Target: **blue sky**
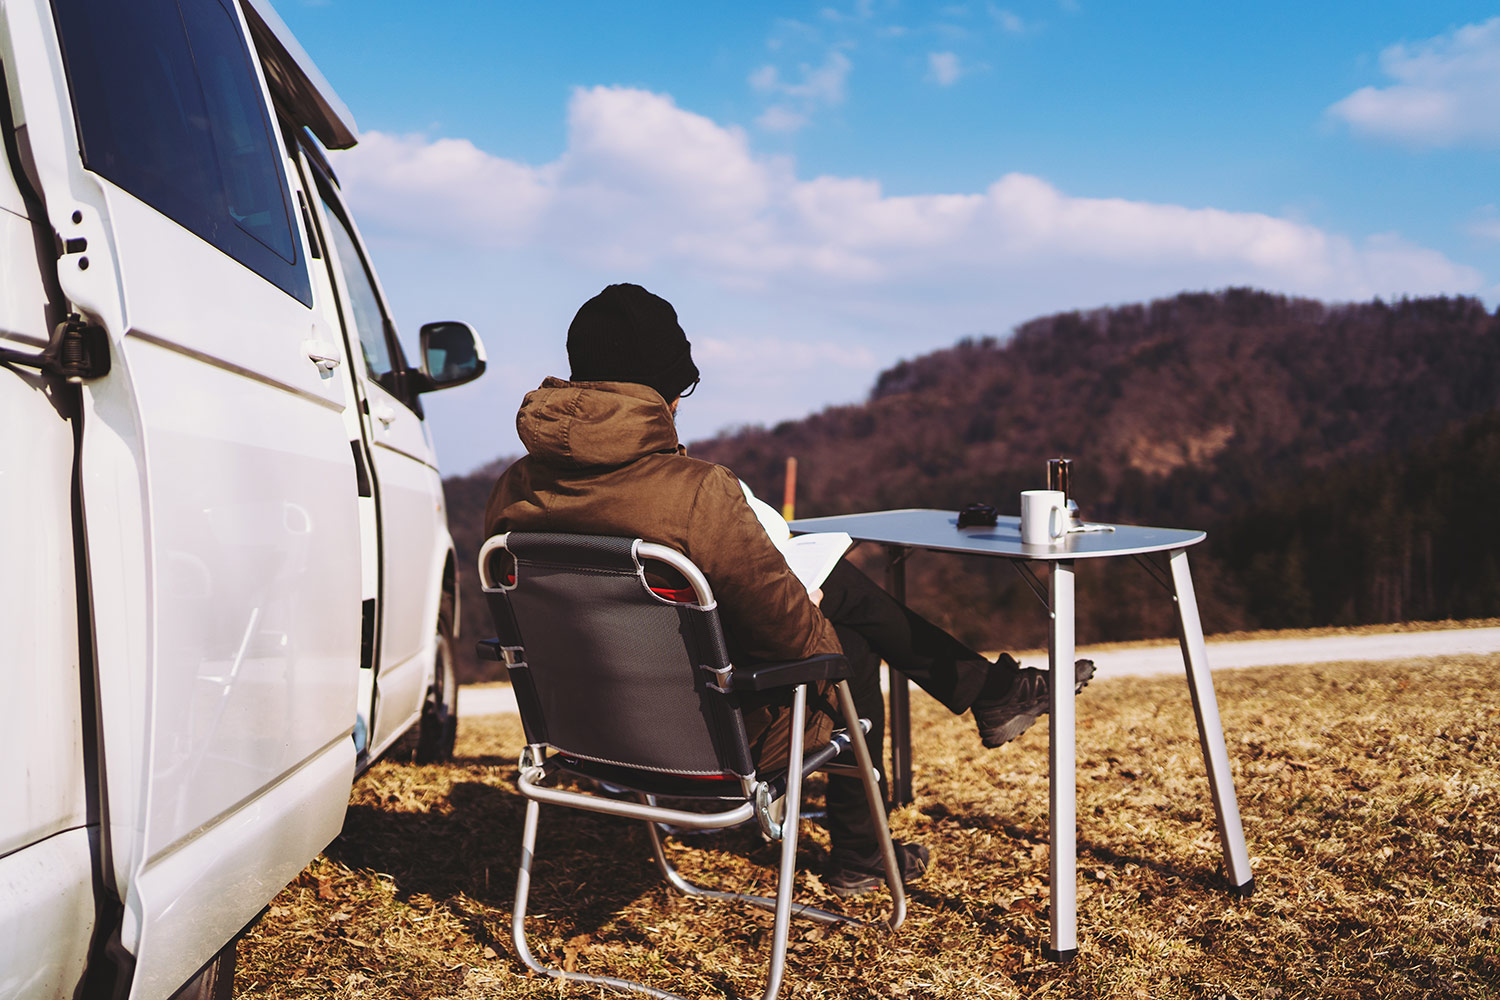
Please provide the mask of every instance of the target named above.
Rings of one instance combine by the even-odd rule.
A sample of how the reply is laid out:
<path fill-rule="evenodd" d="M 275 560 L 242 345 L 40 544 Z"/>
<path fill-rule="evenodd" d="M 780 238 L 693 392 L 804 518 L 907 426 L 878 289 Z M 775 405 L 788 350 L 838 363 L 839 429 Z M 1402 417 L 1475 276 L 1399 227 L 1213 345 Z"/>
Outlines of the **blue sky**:
<path fill-rule="evenodd" d="M 405 337 L 430 318 L 466 318 L 484 337 L 493 368 L 479 383 L 430 397 L 431 421 L 446 471 L 463 471 L 518 449 L 511 420 L 522 395 L 548 374 L 566 375 L 564 331 L 579 303 L 611 281 L 638 281 L 675 303 L 705 378 L 679 418 L 688 441 L 743 423 L 770 423 L 862 398 L 882 368 L 973 334 L 1001 335 L 1032 316 L 1241 284 L 1337 301 L 1453 292 L 1500 300 L 1500 9 L 1472 3 L 1111 3 L 1071 0 L 996 3 L 672 4 L 280 0 L 278 10 L 354 113 L 364 140 L 335 160 Z"/>

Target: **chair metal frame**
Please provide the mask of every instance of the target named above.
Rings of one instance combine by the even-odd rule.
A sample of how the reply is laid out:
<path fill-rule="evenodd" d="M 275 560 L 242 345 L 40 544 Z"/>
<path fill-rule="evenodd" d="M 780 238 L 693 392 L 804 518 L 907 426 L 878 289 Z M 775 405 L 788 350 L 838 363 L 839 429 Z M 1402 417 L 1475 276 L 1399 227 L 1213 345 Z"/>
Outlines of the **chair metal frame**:
<path fill-rule="evenodd" d="M 699 666 L 714 678 L 708 685 L 720 695 L 792 687 L 790 745 L 787 769 L 770 777 L 732 772 L 739 779 L 737 795 L 723 789 L 693 794 L 661 793 L 659 774 L 641 773 L 641 789 L 611 778 L 608 792 L 555 787 L 549 782 L 567 771 L 597 780 L 597 776 L 575 770 L 544 741 L 529 742 L 520 755 L 517 788 L 527 800 L 511 931 L 517 954 L 529 969 L 555 978 L 589 983 L 671 1000 L 682 1000 L 675 994 L 624 979 L 568 971 L 538 963 L 526 942 L 525 923 L 542 804 L 563 806 L 645 822 L 655 862 L 670 887 L 685 895 L 741 902 L 774 912 L 768 974 L 763 1000 L 775 999 L 784 977 L 790 922 L 794 915 L 827 924 L 865 925 L 862 920 L 792 901 L 803 777 L 820 768 L 859 772 L 880 839 L 885 875 L 893 906 L 883 922 L 893 931 L 905 920 L 905 894 L 875 770 L 864 737 L 870 723 L 858 717 L 847 680 L 848 665 L 841 656 L 792 663 L 759 665 L 752 669 Z M 707 889 L 688 880 L 666 859 L 663 825 L 694 831 L 728 828 L 755 819 L 766 841 L 781 841 L 776 897 Z M 523 633 L 514 617 L 508 594 L 522 584 L 521 561 L 516 560 L 516 576 L 508 582 L 491 578 L 491 559 L 500 550 L 510 553 L 511 532 L 487 538 L 479 554 L 479 575 L 501 638 L 478 643 L 481 656 L 502 661 L 515 680 L 517 671 L 528 670 Z M 649 560 L 669 566 L 688 580 L 695 600 L 687 606 L 712 615 L 717 628 L 716 604 L 708 581 L 690 559 L 667 546 L 631 539 L 629 553 L 641 582 L 642 602 L 657 605 L 667 602 L 647 587 L 644 563 Z M 826 745 L 806 753 L 807 689 L 810 681 L 837 676 L 837 698 L 846 726 Z M 734 804 L 707 813 L 660 805 L 662 797 L 728 800 Z M 542 728 L 529 716 L 542 711 L 534 698 L 519 699 L 528 741 Z M 852 769 L 831 762 L 849 748 L 857 761 Z M 633 793 L 633 799 L 619 797 L 620 786 Z M 515 534 L 521 538 L 566 537 Z M 607 541 L 585 535 L 582 541 Z"/>

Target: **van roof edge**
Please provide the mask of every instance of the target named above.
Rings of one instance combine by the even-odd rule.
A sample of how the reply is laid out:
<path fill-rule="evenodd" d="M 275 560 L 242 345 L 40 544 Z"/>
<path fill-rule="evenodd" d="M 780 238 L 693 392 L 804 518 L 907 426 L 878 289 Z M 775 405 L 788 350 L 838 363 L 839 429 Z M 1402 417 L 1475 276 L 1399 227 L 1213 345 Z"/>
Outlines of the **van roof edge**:
<path fill-rule="evenodd" d="M 345 149 L 356 145 L 359 137 L 352 113 L 336 93 L 268 0 L 244 0 L 244 9 L 273 97 L 284 113 L 297 124 L 309 128 L 328 149 Z"/>

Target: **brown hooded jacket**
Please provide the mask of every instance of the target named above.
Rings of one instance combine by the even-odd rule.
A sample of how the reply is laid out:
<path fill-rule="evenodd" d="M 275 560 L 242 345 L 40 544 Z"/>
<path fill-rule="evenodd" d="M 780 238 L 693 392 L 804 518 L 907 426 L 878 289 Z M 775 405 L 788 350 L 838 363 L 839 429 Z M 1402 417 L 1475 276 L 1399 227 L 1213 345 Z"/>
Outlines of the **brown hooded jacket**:
<path fill-rule="evenodd" d="M 656 390 L 626 382 L 568 382 L 550 377 L 525 397 L 517 416 L 517 430 L 528 454 L 500 475 L 487 504 L 485 521 L 488 534 L 512 530 L 571 532 L 636 537 L 671 547 L 689 557 L 704 573 L 713 589 L 733 662 L 789 660 L 842 651 L 832 626 L 812 603 L 748 505 L 735 476 L 725 468 L 688 457 L 679 446 L 672 412 Z M 763 767 L 784 754 L 785 713 L 772 705 L 745 711 L 747 728 Z M 810 738 L 826 738 L 832 723 L 823 713 L 810 714 Z"/>

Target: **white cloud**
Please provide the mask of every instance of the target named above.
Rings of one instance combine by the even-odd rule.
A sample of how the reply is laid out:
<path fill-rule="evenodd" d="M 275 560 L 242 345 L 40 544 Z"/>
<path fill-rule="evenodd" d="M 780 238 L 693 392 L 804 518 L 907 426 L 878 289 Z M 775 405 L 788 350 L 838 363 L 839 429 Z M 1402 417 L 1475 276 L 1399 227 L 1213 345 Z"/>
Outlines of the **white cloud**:
<path fill-rule="evenodd" d="M 1004 31 L 1013 34 L 1023 34 L 1026 30 L 1026 25 L 1020 16 L 1010 10 L 991 4 L 988 9 L 991 17 Z"/>
<path fill-rule="evenodd" d="M 752 73 L 750 79 L 751 86 L 759 92 L 808 102 L 815 105 L 837 105 L 845 100 L 845 84 L 853 63 L 842 51 L 830 51 L 822 66 L 800 65 L 798 73 L 799 79 L 794 82 L 784 81 L 779 70 L 773 65 L 762 66 Z"/>
<path fill-rule="evenodd" d="M 361 201 L 374 207 L 372 213 L 393 231 L 414 234 L 483 232 L 496 245 L 515 245 L 529 237 L 542 212 L 554 201 L 553 167 L 535 168 L 486 153 L 465 139 L 429 139 L 420 135 L 397 136 L 375 131 L 364 132 L 355 151 L 333 154 L 342 186 L 359 192 Z"/>
<path fill-rule="evenodd" d="M 559 167 L 565 184 L 575 189 L 585 185 L 597 193 L 615 197 L 643 197 L 659 208 L 670 206 L 673 215 L 685 212 L 695 217 L 737 220 L 765 202 L 766 171 L 752 159 L 743 130 L 721 127 L 707 118 L 679 109 L 669 97 L 629 88 L 598 87 L 575 91 L 569 106 L 569 149 Z"/>
<path fill-rule="evenodd" d="M 959 58 L 956 54 L 950 51 L 929 53 L 928 59 L 929 67 L 929 77 L 940 86 L 947 87 L 956 83 L 962 74 Z"/>
<path fill-rule="evenodd" d="M 787 133 L 796 131 L 808 124 L 808 117 L 783 105 L 772 105 L 756 118 L 756 124 L 764 130 L 772 132 L 782 132 Z"/>
<path fill-rule="evenodd" d="M 1467 230 L 1470 235 L 1485 242 L 1500 242 L 1500 212 L 1495 204 L 1491 203 L 1483 206 L 1476 212 L 1474 217 L 1468 225 Z"/>
<path fill-rule="evenodd" d="M 794 79 L 788 80 L 774 64 L 763 65 L 750 74 L 748 81 L 754 91 L 775 101 L 756 120 L 756 124 L 766 131 L 787 133 L 806 127 L 819 111 L 842 104 L 846 97 L 846 82 L 854 64 L 844 52 L 836 48 L 829 51 L 822 65 L 801 64 Z"/>
<path fill-rule="evenodd" d="M 495 157 L 462 140 L 368 133 L 358 148 L 337 157 L 338 171 L 365 215 L 402 234 L 464 232 L 496 248 L 538 243 L 566 255 L 603 255 L 610 259 L 677 262 L 734 285 L 788 279 L 846 283 L 940 281 L 957 266 L 965 275 L 995 269 L 989 280 L 1042 267 L 1208 272 L 1220 283 L 1248 283 L 1335 297 L 1475 288 L 1479 277 L 1438 254 L 1383 236 L 1361 245 L 1311 225 L 1263 214 L 1069 195 L 1036 176 L 1008 173 L 982 192 L 889 197 L 873 179 L 829 176 L 799 180 L 790 161 L 755 155 L 745 132 L 682 109 L 665 95 L 627 88 L 599 87 L 576 91 L 569 104 L 568 150 L 554 162 L 534 167 Z"/>
<path fill-rule="evenodd" d="M 1493 281 L 1435 251 L 1387 234 L 1357 239 L 1273 215 L 1071 194 L 1040 177 L 1012 172 L 975 191 L 892 196 L 875 178 L 833 175 L 800 177 L 792 160 L 758 153 L 749 134 L 679 107 L 666 95 L 617 86 L 575 90 L 568 104 L 566 149 L 550 162 L 530 164 L 496 156 L 465 140 L 366 132 L 357 148 L 333 155 L 344 190 L 386 270 L 385 281 L 423 309 L 402 319 L 409 329 L 435 315 L 466 315 L 487 335 L 496 371 L 484 390 L 435 402 L 444 457 L 466 467 L 518 448 L 493 408 L 565 365 L 560 336 L 577 304 L 610 281 L 639 281 L 673 300 L 691 333 L 710 392 L 698 393 L 683 425 L 692 438 L 731 424 L 781 420 L 863 395 L 879 368 L 970 334 L 1002 334 L 1019 321 L 1054 311 L 1144 300 L 1181 291 L 1247 285 L 1335 300 L 1441 293 L 1496 293 Z M 1479 210 L 1476 222 L 1498 236 L 1493 216 Z"/>
<path fill-rule="evenodd" d="M 748 81 L 754 90 L 766 93 L 774 92 L 778 86 L 780 81 L 779 72 L 775 66 L 767 64 L 752 72 Z"/>
<path fill-rule="evenodd" d="M 1364 86 L 1330 107 L 1329 114 L 1348 123 L 1353 129 L 1376 137 L 1425 146 L 1448 146 L 1471 143 L 1500 144 L 1500 16 L 1412 45 L 1403 43 L 1390 46 L 1380 55 L 1381 70 L 1395 82 L 1386 87 Z"/>
<path fill-rule="evenodd" d="M 892 196 L 875 179 L 843 176 L 798 177 L 791 160 L 756 154 L 746 133 L 681 108 L 665 95 L 627 88 L 598 87 L 575 91 L 568 107 L 568 149 L 552 163 L 529 165 L 493 156 L 462 140 L 368 133 L 357 148 L 337 156 L 336 167 L 368 230 L 447 245 L 457 237 L 493 249 L 513 249 L 619 273 L 672 273 L 745 295 L 812 301 L 824 313 L 871 316 L 896 336 L 903 309 L 929 313 L 919 334 L 946 341 L 977 328 L 995 332 L 1038 311 L 1242 284 L 1333 299 L 1481 291 L 1481 274 L 1390 233 L 1357 240 L 1302 222 L 1265 214 L 1068 194 L 1036 175 L 1008 173 L 981 191 Z"/>
<path fill-rule="evenodd" d="M 853 22 L 862 22 L 870 20 L 874 14 L 874 0 L 857 0 L 849 11 L 845 12 L 833 7 L 825 7 L 820 10 L 819 16 L 824 20 L 834 24 Z"/>

